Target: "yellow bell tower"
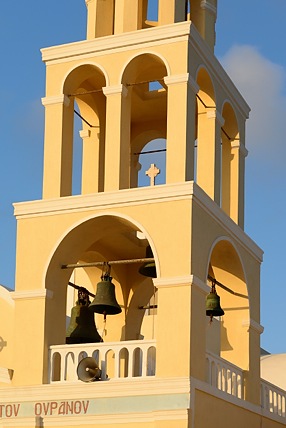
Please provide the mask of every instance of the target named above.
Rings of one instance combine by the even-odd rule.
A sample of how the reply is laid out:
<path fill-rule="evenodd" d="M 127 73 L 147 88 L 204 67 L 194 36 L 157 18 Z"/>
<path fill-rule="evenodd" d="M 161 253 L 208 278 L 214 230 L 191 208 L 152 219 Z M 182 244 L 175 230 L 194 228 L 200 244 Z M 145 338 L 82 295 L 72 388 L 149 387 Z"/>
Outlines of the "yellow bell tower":
<path fill-rule="evenodd" d="M 261 334 L 259 292 L 262 251 L 244 232 L 245 123 L 249 113 L 248 106 L 214 55 L 217 0 L 158 0 L 158 20 L 148 20 L 151 0 L 87 0 L 87 40 L 43 49 L 41 54 L 46 65 L 45 124 L 43 200 L 14 204 L 18 227 L 15 303 L 15 325 L 19 326 L 13 337 L 13 375 L 10 391 L 17 390 L 22 401 L 17 414 L 27 423 L 34 417 L 50 426 L 88 426 L 134 428 L 187 428 L 259 426 L 261 418 L 260 341 Z M 71 292 L 70 283 L 83 287 L 94 297 L 102 274 L 107 266 L 115 288 L 116 300 L 121 309 L 113 315 L 95 315 L 96 325 L 103 342 L 66 344 L 66 319 L 76 299 Z M 75 115 L 81 119 L 80 137 L 82 146 L 81 194 L 72 195 L 75 134 Z M 77 368 L 84 357 L 92 357 L 101 371 L 101 380 L 85 383 L 78 379 Z M 212 285 L 219 295 L 224 316 L 206 317 L 206 296 L 210 293 Z M 165 143 L 165 183 L 156 186 L 158 146 L 158 138 Z M 143 187 L 139 178 L 142 155 L 151 141 L 155 149 L 149 151 L 152 160 L 146 171 L 151 184 Z M 142 275 L 142 264 L 150 262 L 157 275 Z M 275 427 L 282 426 L 277 415 Z M 28 397 L 21 396 L 28 386 Z"/>

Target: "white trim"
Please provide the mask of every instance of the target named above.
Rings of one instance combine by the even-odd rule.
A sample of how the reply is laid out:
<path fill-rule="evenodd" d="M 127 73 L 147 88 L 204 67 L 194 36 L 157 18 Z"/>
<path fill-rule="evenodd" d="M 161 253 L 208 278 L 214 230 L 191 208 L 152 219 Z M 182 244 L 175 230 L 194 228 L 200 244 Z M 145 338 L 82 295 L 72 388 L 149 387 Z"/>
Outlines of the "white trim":
<path fill-rule="evenodd" d="M 198 277 L 194 275 L 192 275 L 192 286 L 194 286 L 199 291 L 205 295 L 207 295 L 210 291 L 210 287 L 203 281 Z"/>
<path fill-rule="evenodd" d="M 217 8 L 208 1 L 206 0 L 201 0 L 200 7 L 205 10 L 207 10 L 212 13 L 216 18 L 217 15 Z"/>
<path fill-rule="evenodd" d="M 85 139 L 90 137 L 91 133 L 92 132 L 88 129 L 83 129 L 79 131 L 79 134 L 82 139 Z"/>
<path fill-rule="evenodd" d="M 253 330 L 259 334 L 262 334 L 264 330 L 264 327 L 260 324 L 254 320 L 252 319 L 248 320 L 244 320 L 242 323 L 242 326 Z"/>
<path fill-rule="evenodd" d="M 187 276 L 182 276 L 163 278 L 154 278 L 153 281 L 154 285 L 158 288 L 163 288 L 175 286 L 180 286 L 184 285 L 186 286 L 190 286 L 192 281 L 192 276 L 190 275 L 185 275 Z"/>
<path fill-rule="evenodd" d="M 193 275 L 185 275 L 187 276 L 182 276 L 163 278 L 154 278 L 153 281 L 154 285 L 158 288 L 165 288 L 177 286 L 192 286 L 196 288 L 200 291 L 205 295 L 209 292 L 210 288 L 199 278 Z"/>
<path fill-rule="evenodd" d="M 46 298 L 51 299 L 53 298 L 53 291 L 46 289 L 42 290 L 32 290 L 18 291 L 12 292 L 12 296 L 13 300 L 30 299 Z"/>
<path fill-rule="evenodd" d="M 0 382 L 3 383 L 9 383 L 10 385 L 11 381 L 11 377 L 10 374 L 9 369 L 1 367 L 0 368 Z"/>
<path fill-rule="evenodd" d="M 14 214 L 17 219 L 51 215 L 55 215 L 74 212 L 92 211 L 110 208 L 114 209 L 125 206 L 133 206 L 154 203 L 177 200 L 193 200 L 230 234 L 231 237 L 237 241 L 261 263 L 264 252 L 257 245 L 215 202 L 194 182 L 188 180 L 188 182 L 168 184 L 131 189 L 124 189 L 114 192 L 105 192 L 93 194 L 71 196 L 52 199 L 46 199 L 35 201 L 14 203 Z"/>
<path fill-rule="evenodd" d="M 190 32 L 191 22 L 181 22 L 179 23 L 139 30 L 113 35 L 96 38 L 91 40 L 87 40 L 41 49 L 42 59 L 45 62 L 65 62 L 70 60 L 81 59 L 85 58 L 90 55 L 94 56 L 98 54 L 103 55 L 120 50 L 128 48 L 128 50 L 134 48 L 138 49 L 139 45 L 146 45 L 150 46 L 154 43 L 159 44 L 166 43 L 170 43 L 170 39 L 175 39 L 175 42 L 183 36 L 187 40 Z"/>
<path fill-rule="evenodd" d="M 215 109 L 209 110 L 207 112 L 207 118 L 210 119 L 215 119 L 222 128 L 223 124 L 224 126 L 225 120 L 221 114 L 220 115 L 219 111 L 214 108 Z"/>
<path fill-rule="evenodd" d="M 188 83 L 188 84 L 195 94 L 199 92 L 199 87 L 197 83 L 188 72 L 184 74 L 176 75 L 165 76 L 164 79 L 164 83 L 168 86 L 174 85 L 175 84 Z"/>
<path fill-rule="evenodd" d="M 245 146 L 246 145 L 244 145 L 239 141 L 232 141 L 231 144 L 231 149 L 239 149 L 240 153 L 245 157 L 247 157 L 248 153 L 248 151 Z"/>
<path fill-rule="evenodd" d="M 128 91 L 127 87 L 122 84 L 118 84 L 120 85 L 107 86 L 102 88 L 103 92 L 105 96 L 113 95 L 122 94 L 123 97 L 126 97 L 128 93 Z"/>
<path fill-rule="evenodd" d="M 70 98 L 65 95 L 66 94 L 60 94 L 62 95 L 44 97 L 41 99 L 43 107 L 44 106 L 58 104 L 62 104 L 68 107 L 70 103 Z"/>

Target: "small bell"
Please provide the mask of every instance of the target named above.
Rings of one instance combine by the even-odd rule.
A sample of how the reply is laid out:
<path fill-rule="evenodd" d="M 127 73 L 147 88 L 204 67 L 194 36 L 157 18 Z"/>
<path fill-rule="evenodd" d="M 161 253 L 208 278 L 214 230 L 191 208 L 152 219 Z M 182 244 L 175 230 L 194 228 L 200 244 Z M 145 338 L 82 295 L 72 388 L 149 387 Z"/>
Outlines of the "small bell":
<path fill-rule="evenodd" d="M 219 297 L 216 292 L 215 285 L 213 282 L 211 292 L 207 295 L 206 300 L 206 315 L 211 317 L 210 318 L 212 322 L 213 315 L 214 316 L 220 316 L 224 315 L 224 312 L 220 306 L 220 297 Z"/>
<path fill-rule="evenodd" d="M 144 276 L 155 278 L 157 277 L 156 270 L 156 266 L 154 261 L 150 261 L 145 263 L 139 268 L 139 273 Z M 153 258 L 153 254 L 150 246 L 149 244 L 146 248 L 146 258 Z"/>
<path fill-rule="evenodd" d="M 94 315 L 89 309 L 89 305 L 90 303 L 88 295 L 88 292 L 85 288 L 81 287 L 78 290 L 78 300 L 74 306 L 71 311 L 71 316 L 70 323 L 67 330 L 66 335 L 66 344 L 90 343 L 101 342 L 103 341 L 101 337 L 97 331 L 94 319 Z"/>
<path fill-rule="evenodd" d="M 113 315 L 118 314 L 122 312 L 122 310 L 116 300 L 115 291 L 115 285 L 111 282 L 112 278 L 109 275 L 109 273 L 105 273 L 101 278 L 101 281 L 97 285 L 97 289 L 96 294 L 93 301 L 89 306 L 89 310 L 100 314 L 104 314 L 104 316 L 109 315 Z"/>

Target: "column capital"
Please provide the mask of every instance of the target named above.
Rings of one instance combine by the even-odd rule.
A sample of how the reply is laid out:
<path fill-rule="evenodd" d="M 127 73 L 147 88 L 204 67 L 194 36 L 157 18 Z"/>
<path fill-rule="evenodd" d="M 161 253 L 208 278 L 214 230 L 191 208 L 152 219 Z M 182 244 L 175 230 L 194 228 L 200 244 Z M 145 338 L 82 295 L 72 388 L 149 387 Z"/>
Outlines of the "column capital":
<path fill-rule="evenodd" d="M 210 119 L 214 119 L 218 122 L 221 127 L 224 125 L 225 121 L 225 120 L 221 114 L 220 115 L 219 111 L 214 108 L 207 111 L 207 118 Z"/>
<path fill-rule="evenodd" d="M 189 73 L 184 73 L 186 74 L 174 75 L 164 77 L 164 81 L 167 86 L 174 85 L 172 84 L 188 83 L 189 87 L 190 86 L 194 93 L 198 93 L 199 91 L 199 87 L 195 80 L 191 77 Z"/>
<path fill-rule="evenodd" d="M 188 275 L 184 276 L 173 277 L 163 278 L 157 278 L 153 279 L 153 282 L 156 288 L 164 288 L 180 286 L 191 286 L 197 289 L 205 295 L 209 293 L 210 288 L 199 278 L 193 275 Z"/>
<path fill-rule="evenodd" d="M 128 93 L 128 89 L 125 85 L 121 84 L 118 85 L 108 86 L 102 88 L 104 95 L 106 96 L 120 94 L 124 97 L 126 97 Z"/>
<path fill-rule="evenodd" d="M 264 328 L 261 324 L 257 322 L 252 319 L 248 320 L 246 320 L 242 322 L 242 326 L 247 328 L 249 332 L 250 328 L 251 329 L 258 333 L 258 334 L 262 334 L 264 330 Z"/>
<path fill-rule="evenodd" d="M 43 107 L 44 106 L 56 104 L 62 104 L 68 107 L 70 103 L 70 98 L 64 94 L 56 96 L 43 97 L 42 99 L 41 99 Z"/>
<path fill-rule="evenodd" d="M 79 131 L 79 134 L 82 139 L 89 138 L 91 134 L 91 131 L 88 129 L 83 129 Z"/>
<path fill-rule="evenodd" d="M 248 151 L 245 146 L 245 145 L 241 143 L 241 142 L 237 140 L 233 140 L 231 143 L 231 149 L 238 149 L 243 156 L 246 157 L 247 157 L 248 153 Z"/>

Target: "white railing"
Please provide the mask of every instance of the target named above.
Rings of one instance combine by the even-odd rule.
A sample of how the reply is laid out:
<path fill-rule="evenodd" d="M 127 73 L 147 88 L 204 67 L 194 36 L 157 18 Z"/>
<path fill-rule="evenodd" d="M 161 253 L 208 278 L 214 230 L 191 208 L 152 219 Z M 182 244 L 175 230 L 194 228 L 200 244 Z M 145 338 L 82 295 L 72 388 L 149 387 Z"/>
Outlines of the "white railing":
<path fill-rule="evenodd" d="M 70 345 L 59 345 L 51 346 L 49 350 L 49 383 L 57 382 L 78 381 L 77 370 L 79 362 L 86 357 L 94 357 L 102 373 L 100 379 L 116 379 L 140 377 L 155 376 L 156 354 L 156 340 L 136 340 L 132 341 L 128 341 Z"/>
<path fill-rule="evenodd" d="M 271 413 L 275 414 L 282 417 L 286 417 L 286 392 L 278 387 L 262 379 L 261 382 L 261 404 L 263 408 Z"/>
<path fill-rule="evenodd" d="M 207 353 L 206 358 L 206 370 L 207 382 L 211 385 L 217 388 L 222 391 L 232 395 L 238 398 L 242 399 L 244 398 L 243 389 L 243 371 L 239 368 L 231 363 L 211 353 Z"/>

